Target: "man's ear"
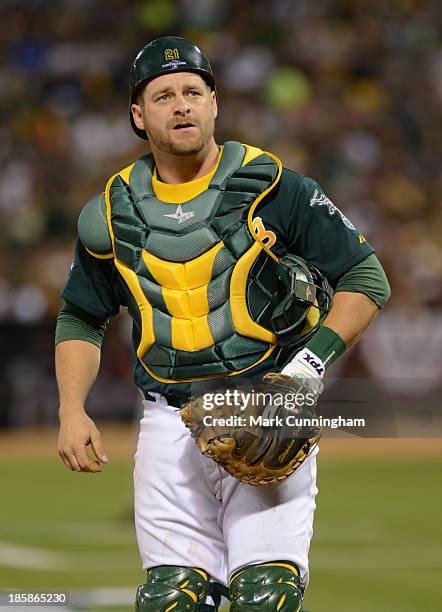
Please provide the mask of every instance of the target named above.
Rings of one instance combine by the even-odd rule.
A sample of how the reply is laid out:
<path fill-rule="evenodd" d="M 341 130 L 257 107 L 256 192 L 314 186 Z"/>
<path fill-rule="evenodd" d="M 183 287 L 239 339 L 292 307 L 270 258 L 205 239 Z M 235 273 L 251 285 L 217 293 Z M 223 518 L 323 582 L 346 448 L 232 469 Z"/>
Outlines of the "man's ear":
<path fill-rule="evenodd" d="M 140 105 L 133 103 L 131 106 L 131 110 L 136 127 L 141 130 L 145 130 L 144 121 L 142 111 L 142 109 Z"/>
<path fill-rule="evenodd" d="M 211 104 L 214 117 L 215 118 L 217 117 L 218 113 L 217 99 L 215 91 L 211 91 Z"/>

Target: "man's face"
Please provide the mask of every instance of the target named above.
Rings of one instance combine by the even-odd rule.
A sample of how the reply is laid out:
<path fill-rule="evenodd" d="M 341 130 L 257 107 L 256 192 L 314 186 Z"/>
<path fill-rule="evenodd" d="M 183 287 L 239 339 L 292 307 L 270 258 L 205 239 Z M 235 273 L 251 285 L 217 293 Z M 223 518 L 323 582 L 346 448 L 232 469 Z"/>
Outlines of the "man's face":
<path fill-rule="evenodd" d="M 135 123 L 137 127 L 146 131 L 152 149 L 175 155 L 190 155 L 202 151 L 213 137 L 215 120 L 217 113 L 216 94 L 210 91 L 205 82 L 199 75 L 186 72 L 162 75 L 149 82 L 142 92 L 142 99 L 131 107 Z"/>

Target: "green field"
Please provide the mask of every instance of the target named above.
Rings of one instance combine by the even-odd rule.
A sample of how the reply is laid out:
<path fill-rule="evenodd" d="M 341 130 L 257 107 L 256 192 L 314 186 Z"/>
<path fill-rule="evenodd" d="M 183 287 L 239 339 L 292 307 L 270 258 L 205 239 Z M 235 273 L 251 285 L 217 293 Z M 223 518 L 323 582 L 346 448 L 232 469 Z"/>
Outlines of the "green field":
<path fill-rule="evenodd" d="M 398 453 L 388 459 L 388 452 L 373 459 L 368 455 L 354 456 L 346 453 L 339 457 L 324 453 L 319 465 L 319 494 L 311 556 L 311 580 L 306 601 L 308 612 L 389 612 L 440 611 L 442 606 L 442 520 L 441 456 L 429 455 L 417 462 Z M 105 473 L 96 475 L 70 473 L 53 457 L 24 448 L 22 453 L 0 453 L 0 589 L 61 589 L 98 596 L 103 593 L 116 606 L 104 605 L 99 610 L 127 611 L 133 608 L 117 603 L 130 600 L 131 594 L 142 580 L 131 514 L 132 494 L 131 489 L 132 467 L 130 461 L 115 456 Z M 98 610 L 93 604 L 84 604 L 83 609 Z"/>

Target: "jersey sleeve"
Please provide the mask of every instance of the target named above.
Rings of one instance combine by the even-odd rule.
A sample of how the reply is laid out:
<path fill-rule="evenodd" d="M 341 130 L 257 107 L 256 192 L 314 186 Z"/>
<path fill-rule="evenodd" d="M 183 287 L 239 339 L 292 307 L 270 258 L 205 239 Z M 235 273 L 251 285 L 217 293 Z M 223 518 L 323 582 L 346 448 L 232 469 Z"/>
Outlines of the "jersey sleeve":
<path fill-rule="evenodd" d="M 286 226 L 286 243 L 288 251 L 298 255 L 309 261 L 323 273 L 332 284 L 336 284 L 337 280 L 351 268 L 374 252 L 373 247 L 367 242 L 365 238 L 344 214 L 327 196 L 316 181 L 308 177 L 302 177 L 289 211 L 289 221 Z"/>
<path fill-rule="evenodd" d="M 88 252 L 79 239 L 76 246 L 75 258 L 72 264 L 67 282 L 61 294 L 62 298 L 71 304 L 98 318 L 106 319 L 119 313 L 120 301 L 117 290 L 119 282 L 113 260 L 109 259 L 98 259 Z"/>

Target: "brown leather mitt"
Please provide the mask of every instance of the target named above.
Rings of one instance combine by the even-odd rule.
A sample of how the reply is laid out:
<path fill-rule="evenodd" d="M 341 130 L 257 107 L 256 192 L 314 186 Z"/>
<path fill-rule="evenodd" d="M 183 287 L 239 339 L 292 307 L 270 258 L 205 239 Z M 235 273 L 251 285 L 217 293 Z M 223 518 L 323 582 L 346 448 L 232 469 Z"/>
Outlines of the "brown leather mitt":
<path fill-rule="evenodd" d="M 278 373 L 267 373 L 258 389 L 251 390 L 237 389 L 232 399 L 233 391 L 224 389 L 215 394 L 206 394 L 193 398 L 181 407 L 180 412 L 185 425 L 189 428 L 201 452 L 215 461 L 233 476 L 246 483 L 261 486 L 273 485 L 288 477 L 300 466 L 321 436 L 316 409 L 316 395 L 311 379 L 300 376 L 289 376 Z M 216 405 L 211 401 L 217 397 Z"/>

